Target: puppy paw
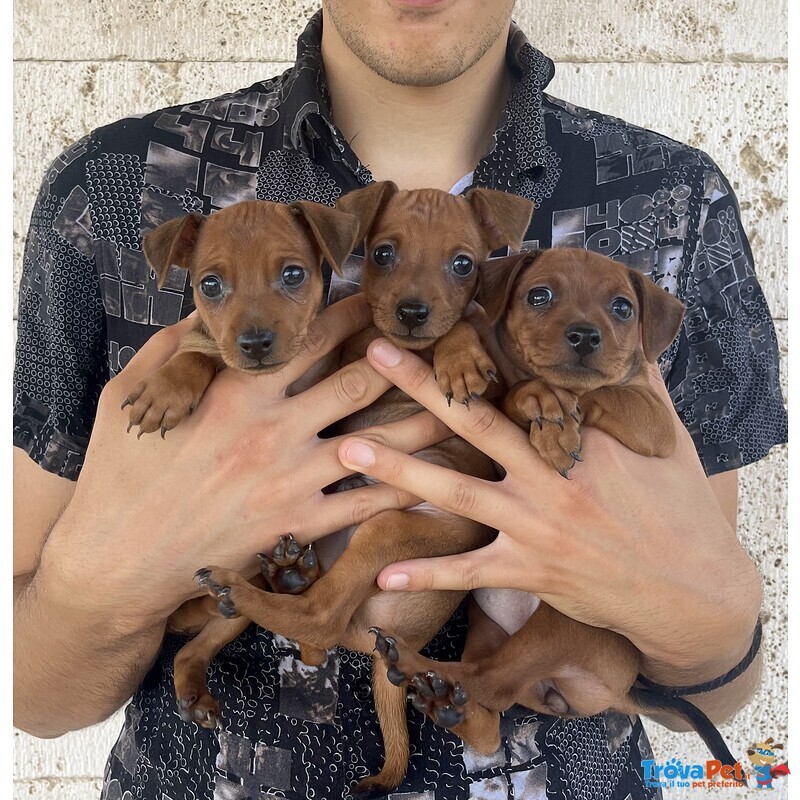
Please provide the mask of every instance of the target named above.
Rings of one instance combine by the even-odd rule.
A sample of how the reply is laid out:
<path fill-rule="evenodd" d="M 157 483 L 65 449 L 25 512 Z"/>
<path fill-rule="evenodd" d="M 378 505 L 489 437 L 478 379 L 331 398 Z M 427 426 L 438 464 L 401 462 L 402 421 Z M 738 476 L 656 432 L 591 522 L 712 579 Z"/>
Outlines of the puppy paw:
<path fill-rule="evenodd" d="M 204 589 L 216 600 L 219 613 L 224 617 L 230 619 L 238 617 L 235 600 L 235 586 L 244 580 L 237 573 L 217 567 L 211 567 L 198 570 L 194 577 L 200 587 Z"/>
<path fill-rule="evenodd" d="M 469 406 L 470 402 L 484 395 L 491 383 L 498 381 L 497 369 L 493 361 L 479 347 L 450 358 L 444 363 L 442 358 L 434 358 L 434 374 L 439 387 L 449 404 L 453 401 Z"/>
<path fill-rule="evenodd" d="M 170 376 L 157 373 L 139 383 L 123 403 L 122 408 L 130 407 L 128 431 L 138 425 L 137 438 L 146 433 L 150 433 L 160 430 L 162 438 L 185 417 L 193 412 L 202 395 L 193 385 L 174 381 Z"/>
<path fill-rule="evenodd" d="M 273 592 L 283 594 L 299 594 L 303 592 L 316 581 L 320 574 L 320 566 L 311 544 L 303 549 L 291 533 L 281 537 L 270 554 L 259 553 L 258 557 L 261 563 L 261 570 Z"/>
<path fill-rule="evenodd" d="M 576 395 L 566 390 L 552 387 L 540 380 L 535 379 L 517 385 L 506 398 L 505 410 L 510 417 L 529 430 L 531 444 L 544 461 L 566 478 L 576 462 L 582 460 L 580 454 L 581 448 L 580 425 L 584 418 Z"/>
<path fill-rule="evenodd" d="M 186 722 L 194 722 L 204 729 L 214 730 L 221 727 L 221 714 L 219 705 L 213 697 L 205 690 L 199 694 L 189 691 L 185 694 L 176 696 L 178 713 L 182 720 Z"/>
<path fill-rule="evenodd" d="M 410 652 L 406 646 L 393 636 L 385 635 L 380 628 L 374 627 L 369 629 L 376 639 L 375 649 L 387 668 L 387 679 L 396 686 L 407 686 L 410 702 L 419 710 L 440 726 L 450 728 L 462 722 L 467 716 L 470 699 L 464 686 L 456 680 L 446 677 L 443 671 L 444 665 L 435 663 L 416 653 Z M 435 669 L 427 668 L 435 665 Z"/>

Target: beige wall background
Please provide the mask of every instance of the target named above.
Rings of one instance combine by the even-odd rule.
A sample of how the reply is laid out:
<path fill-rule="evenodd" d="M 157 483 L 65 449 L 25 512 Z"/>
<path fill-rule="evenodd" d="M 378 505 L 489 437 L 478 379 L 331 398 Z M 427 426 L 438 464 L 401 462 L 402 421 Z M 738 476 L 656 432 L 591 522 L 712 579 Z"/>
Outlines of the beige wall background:
<path fill-rule="evenodd" d="M 787 7 L 786 0 L 764 0 L 756 6 L 744 0 L 517 0 L 516 18 L 534 44 L 558 63 L 551 94 L 661 132 L 706 150 L 715 158 L 736 189 L 761 280 L 772 309 L 783 356 L 783 390 L 787 400 Z M 294 40 L 319 3 L 308 0 L 262 0 L 256 4 L 235 0 L 77 0 L 16 0 L 14 11 L 14 285 L 18 282 L 27 223 L 40 180 L 51 159 L 89 129 L 124 116 L 235 90 L 284 70 L 294 57 Z M 781 446 L 762 462 L 741 471 L 740 535 L 765 576 L 763 688 L 722 731 L 737 757 L 759 737 L 785 741 L 787 726 L 787 452 Z M 105 759 L 120 726 L 120 714 L 100 726 L 45 742 L 15 731 L 14 799 L 82 800 L 98 796 Z M 680 758 L 684 763 L 704 762 L 707 754 L 695 734 L 673 734 L 648 723 L 656 759 Z M 722 791 L 720 796 L 733 799 L 761 795 L 755 788 Z M 669 790 L 667 800 L 695 797 L 700 790 Z M 776 800 L 788 797 L 787 782 L 782 779 L 771 796 Z"/>

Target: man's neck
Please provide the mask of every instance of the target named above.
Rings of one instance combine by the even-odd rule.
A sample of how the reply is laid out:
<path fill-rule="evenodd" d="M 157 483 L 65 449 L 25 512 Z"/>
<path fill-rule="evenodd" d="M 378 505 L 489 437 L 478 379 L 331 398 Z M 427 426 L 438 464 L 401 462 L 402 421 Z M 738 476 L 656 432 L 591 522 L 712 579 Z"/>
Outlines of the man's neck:
<path fill-rule="evenodd" d="M 487 150 L 511 87 L 511 78 L 506 65 L 506 36 L 500 37 L 470 69 L 452 81 L 436 87 L 401 86 L 385 80 L 362 63 L 345 44 L 332 24 L 323 25 L 322 52 L 335 122 L 359 158 L 370 170 L 376 180 L 392 180 L 402 189 L 429 187 L 447 190 L 473 169 Z"/>

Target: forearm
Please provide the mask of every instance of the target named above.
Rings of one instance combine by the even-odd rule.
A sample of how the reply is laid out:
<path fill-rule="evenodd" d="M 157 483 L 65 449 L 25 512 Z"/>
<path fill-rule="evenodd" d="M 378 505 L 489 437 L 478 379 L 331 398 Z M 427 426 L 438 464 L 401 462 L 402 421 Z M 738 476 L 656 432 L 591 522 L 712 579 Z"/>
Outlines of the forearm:
<path fill-rule="evenodd" d="M 14 725 L 33 735 L 48 738 L 100 722 L 120 707 L 136 690 L 157 654 L 164 632 L 164 625 L 151 625 L 136 632 L 116 630 L 113 619 L 85 602 L 86 598 L 62 597 L 56 584 L 40 572 L 14 578 Z M 87 575 L 87 585 L 91 584 L 91 577 Z"/>

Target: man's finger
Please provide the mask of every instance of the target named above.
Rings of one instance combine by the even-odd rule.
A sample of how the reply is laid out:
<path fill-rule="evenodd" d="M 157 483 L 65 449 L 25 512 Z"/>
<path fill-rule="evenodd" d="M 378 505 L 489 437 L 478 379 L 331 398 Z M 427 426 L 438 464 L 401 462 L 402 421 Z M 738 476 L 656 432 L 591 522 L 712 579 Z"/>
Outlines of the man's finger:
<path fill-rule="evenodd" d="M 381 589 L 407 591 L 442 590 L 454 590 L 471 591 L 477 588 L 494 584 L 488 570 L 484 568 L 484 552 L 485 548 L 475 551 L 449 556 L 413 560 L 398 562 L 387 567 L 378 575 L 377 582 Z"/>
<path fill-rule="evenodd" d="M 300 351 L 289 363 L 282 372 L 286 380 L 287 386 L 297 380 L 326 355 L 348 338 L 368 326 L 372 320 L 372 311 L 361 293 L 343 299 L 325 309 L 310 325 L 302 343 Z"/>
<path fill-rule="evenodd" d="M 359 472 L 408 492 L 430 502 L 441 509 L 481 522 L 493 528 L 503 514 L 503 501 L 499 484 L 481 480 L 410 456 L 363 438 L 348 437 L 340 444 L 338 452 L 342 464 L 354 472 Z"/>
<path fill-rule="evenodd" d="M 412 353 L 399 349 L 384 339 L 378 339 L 368 347 L 368 359 L 375 369 L 445 422 L 456 433 L 510 471 L 515 465 L 517 453 L 528 456 L 531 446 L 528 437 L 523 431 L 489 403 L 478 399 L 468 407 L 458 403 L 448 404 L 435 380 L 431 367 Z M 542 477 L 551 472 L 542 463 Z"/>

